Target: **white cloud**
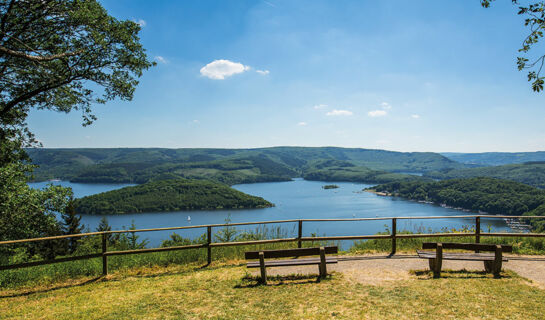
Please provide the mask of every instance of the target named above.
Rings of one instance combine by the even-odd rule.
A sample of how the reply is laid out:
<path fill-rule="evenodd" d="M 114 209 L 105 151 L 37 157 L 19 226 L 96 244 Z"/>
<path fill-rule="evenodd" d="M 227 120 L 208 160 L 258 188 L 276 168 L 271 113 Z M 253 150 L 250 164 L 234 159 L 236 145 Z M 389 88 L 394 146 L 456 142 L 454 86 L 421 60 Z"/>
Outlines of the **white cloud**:
<path fill-rule="evenodd" d="M 256 72 L 262 75 L 267 75 L 271 72 L 268 70 L 256 70 Z"/>
<path fill-rule="evenodd" d="M 305 122 L 300 122 L 296 125 L 301 126 L 305 126 L 309 123 Z"/>
<path fill-rule="evenodd" d="M 391 109 L 391 105 L 390 104 L 386 102 L 382 102 L 381 105 L 382 109 L 387 110 Z"/>
<path fill-rule="evenodd" d="M 316 110 L 322 109 L 328 106 L 325 104 L 317 104 L 319 105 L 315 105 L 312 107 Z"/>
<path fill-rule="evenodd" d="M 326 113 L 327 116 L 349 116 L 353 115 L 353 112 L 346 110 L 341 110 L 335 109 L 331 111 Z"/>
<path fill-rule="evenodd" d="M 147 24 L 145 20 L 141 19 L 133 19 L 133 22 L 137 23 L 140 27 L 145 27 Z"/>
<path fill-rule="evenodd" d="M 373 110 L 368 112 L 368 116 L 373 117 L 382 117 L 387 115 L 387 112 L 383 110 Z"/>
<path fill-rule="evenodd" d="M 192 122 L 196 124 L 200 123 L 200 121 L 195 119 L 196 120 L 192 120 Z"/>
<path fill-rule="evenodd" d="M 222 80 L 235 74 L 242 73 L 251 69 L 251 68 L 240 63 L 229 61 L 230 60 L 218 59 L 220 60 L 215 60 L 200 69 L 201 75 L 205 76 L 211 79 Z"/>
<path fill-rule="evenodd" d="M 417 114 L 413 114 L 412 113 L 411 118 L 415 119 L 419 119 L 420 117 L 421 116 Z"/>
<path fill-rule="evenodd" d="M 157 62 L 165 64 L 169 63 L 168 62 L 164 57 L 160 56 L 155 56 L 154 58 Z"/>

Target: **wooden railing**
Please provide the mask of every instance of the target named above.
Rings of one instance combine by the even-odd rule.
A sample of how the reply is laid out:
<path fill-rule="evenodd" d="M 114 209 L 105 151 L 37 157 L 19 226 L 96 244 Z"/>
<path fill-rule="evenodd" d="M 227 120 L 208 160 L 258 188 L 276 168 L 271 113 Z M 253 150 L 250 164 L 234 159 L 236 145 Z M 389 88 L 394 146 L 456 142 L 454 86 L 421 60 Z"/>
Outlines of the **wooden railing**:
<path fill-rule="evenodd" d="M 46 260 L 29 262 L 7 265 L 0 265 L 0 270 L 15 269 L 63 262 L 96 258 L 102 258 L 103 274 L 108 275 L 108 256 L 136 254 L 203 248 L 207 250 L 207 264 L 212 263 L 212 248 L 217 247 L 250 245 L 286 242 L 297 242 L 297 246 L 301 249 L 303 241 L 329 241 L 352 240 L 381 239 L 391 239 L 391 255 L 395 254 L 397 247 L 397 239 L 444 237 L 475 237 L 475 241 L 479 244 L 481 237 L 545 237 L 545 233 L 513 233 L 509 232 L 481 233 L 481 219 L 528 219 L 532 218 L 545 219 L 545 216 L 510 216 L 488 215 L 464 215 L 460 216 L 436 216 L 402 217 L 358 218 L 334 219 L 302 219 L 267 221 L 189 226 L 147 229 L 121 230 L 97 232 L 27 239 L 4 241 L 0 241 L 0 245 L 5 245 L 83 237 L 100 235 L 102 239 L 102 249 L 99 253 Z M 206 228 L 207 239 L 206 243 L 178 246 L 117 251 L 108 251 L 108 235 L 113 234 L 191 229 Z M 298 236 L 294 238 L 289 238 L 212 243 L 212 228 L 253 225 L 279 224 L 282 223 L 298 223 Z M 321 236 L 303 237 L 303 222 L 341 222 L 372 221 L 391 220 L 391 234 L 362 235 L 350 236 Z M 457 219 L 475 219 L 475 232 L 459 233 L 402 234 L 397 234 L 397 220 L 433 219 Z"/>

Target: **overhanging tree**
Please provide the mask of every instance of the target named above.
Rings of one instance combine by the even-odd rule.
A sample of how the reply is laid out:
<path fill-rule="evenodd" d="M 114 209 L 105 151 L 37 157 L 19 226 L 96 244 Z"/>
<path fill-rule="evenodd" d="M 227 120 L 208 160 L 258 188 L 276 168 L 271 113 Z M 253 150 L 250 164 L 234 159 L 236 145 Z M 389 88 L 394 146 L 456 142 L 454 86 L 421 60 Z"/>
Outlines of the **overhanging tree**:
<path fill-rule="evenodd" d="M 141 26 L 131 21 L 121 21 L 109 16 L 105 9 L 95 0 L 0 0 L 0 178 L 4 184 L 0 189 L 0 240 L 40 236 L 47 234 L 49 229 L 59 230 L 51 211 L 63 211 L 70 196 L 68 191 L 59 187 L 51 187 L 44 191 L 29 189 L 26 184 L 27 174 L 32 169 L 23 162 L 28 160 L 23 148 L 37 144 L 26 123 L 27 116 L 32 108 L 68 113 L 74 110 L 82 112 L 83 125 L 88 125 L 96 119 L 92 112 L 93 104 L 103 104 L 112 99 L 131 100 L 139 78 L 143 71 L 155 64 L 148 59 L 138 36 Z"/>
<path fill-rule="evenodd" d="M 138 37 L 140 26 L 132 21 L 120 21 L 108 15 L 105 9 L 95 0 L 0 0 L 0 135 L 2 163 L 10 162 L 25 157 L 21 147 L 30 145 L 35 142 L 26 125 L 26 118 L 31 108 L 44 109 L 67 113 L 73 110 L 82 111 L 84 126 L 96 119 L 91 110 L 93 104 L 102 104 L 111 99 L 131 100 L 140 76 L 144 70 L 154 65 L 147 57 Z"/>
<path fill-rule="evenodd" d="M 517 7 L 519 8 L 518 14 L 525 17 L 525 24 L 530 30 L 529 36 L 525 37 L 519 50 L 519 52 L 526 54 L 526 56 L 517 57 L 517 66 L 519 71 L 528 69 L 528 79 L 532 84 L 532 89 L 537 92 L 544 90 L 545 78 L 542 73 L 545 62 L 545 54 L 531 57 L 529 56 L 529 52 L 539 41 L 543 37 L 545 30 L 545 1 L 530 1 L 529 5 Z M 488 8 L 493 0 L 480 0 L 483 7 Z M 512 0 L 513 5 L 519 5 L 521 1 L 517 0 Z"/>

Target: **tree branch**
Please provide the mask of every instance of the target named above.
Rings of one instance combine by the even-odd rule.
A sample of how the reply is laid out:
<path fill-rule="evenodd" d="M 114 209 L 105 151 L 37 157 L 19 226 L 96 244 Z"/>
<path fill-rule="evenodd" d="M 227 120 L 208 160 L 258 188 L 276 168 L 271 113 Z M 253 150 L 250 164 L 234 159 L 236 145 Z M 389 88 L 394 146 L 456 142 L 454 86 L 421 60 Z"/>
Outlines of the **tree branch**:
<path fill-rule="evenodd" d="M 58 83 L 51 83 L 38 88 L 32 91 L 26 93 L 12 100 L 5 104 L 4 108 L 0 112 L 0 120 L 11 111 L 17 104 L 29 99 L 30 99 L 39 94 L 45 92 L 49 90 L 55 89 L 69 83 L 73 80 L 72 77 Z"/>
<path fill-rule="evenodd" d="M 38 62 L 49 61 L 77 55 L 83 52 L 85 51 L 83 50 L 79 50 L 75 52 L 70 52 L 52 55 L 46 56 L 42 56 L 30 55 L 26 53 L 9 49 L 5 47 L 0 45 L 0 53 L 5 53 L 5 54 L 26 59 L 30 61 Z"/>

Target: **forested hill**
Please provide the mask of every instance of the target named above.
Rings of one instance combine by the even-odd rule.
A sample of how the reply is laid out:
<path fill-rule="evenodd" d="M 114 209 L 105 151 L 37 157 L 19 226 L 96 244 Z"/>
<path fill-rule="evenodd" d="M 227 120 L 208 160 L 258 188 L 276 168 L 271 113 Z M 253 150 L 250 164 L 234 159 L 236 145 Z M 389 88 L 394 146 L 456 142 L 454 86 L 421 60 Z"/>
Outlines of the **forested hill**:
<path fill-rule="evenodd" d="M 128 187 L 81 198 L 75 201 L 76 212 L 83 214 L 114 214 L 192 210 L 238 209 L 261 208 L 270 207 L 274 205 L 260 197 L 251 196 L 222 184 L 207 181 L 176 179 L 166 180 L 146 183 L 138 186 Z"/>
<path fill-rule="evenodd" d="M 425 176 L 436 179 L 468 178 L 473 177 L 490 177 L 509 180 L 527 184 L 539 188 L 545 188 L 545 162 L 529 162 L 529 163 L 498 166 L 460 169 L 446 169 L 440 172 L 431 172 L 425 173 Z"/>
<path fill-rule="evenodd" d="M 267 181 L 280 181 L 305 175 L 305 170 L 313 170 L 314 164 L 321 161 L 340 160 L 362 170 L 370 170 L 394 172 L 424 172 L 465 167 L 436 153 L 406 153 L 380 150 L 328 147 L 273 147 L 252 149 L 172 149 L 150 148 L 82 149 L 27 149 L 34 164 L 40 165 L 35 172 L 35 181 L 58 178 L 78 182 L 125 182 L 142 183 L 149 181 L 175 177 L 205 179 L 231 184 Z"/>
<path fill-rule="evenodd" d="M 397 181 L 428 180 L 433 180 L 430 178 L 424 178 L 419 176 L 406 174 L 395 173 L 379 170 L 373 170 L 366 167 L 357 166 L 348 161 L 336 160 L 319 160 L 317 161 L 313 161 L 303 168 L 303 178 L 307 180 L 326 181 L 337 181 L 360 182 L 376 184 Z"/>
<path fill-rule="evenodd" d="M 475 211 L 482 211 L 493 214 L 516 215 L 545 215 L 545 191 L 521 183 L 491 178 L 482 177 L 478 178 L 455 179 L 433 182 L 412 181 L 406 182 L 397 182 L 375 186 L 373 190 L 409 199 L 444 204 L 454 207 L 458 207 Z M 534 221 L 533 225 L 538 229 L 543 230 L 545 225 L 542 221 Z"/>
<path fill-rule="evenodd" d="M 514 153 L 502 152 L 469 153 L 441 153 L 441 154 L 454 161 L 470 165 L 485 166 L 495 166 L 509 164 L 519 164 L 528 162 L 545 161 L 545 151 L 539 151 L 535 152 L 518 152 Z"/>

